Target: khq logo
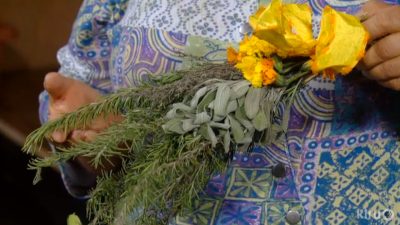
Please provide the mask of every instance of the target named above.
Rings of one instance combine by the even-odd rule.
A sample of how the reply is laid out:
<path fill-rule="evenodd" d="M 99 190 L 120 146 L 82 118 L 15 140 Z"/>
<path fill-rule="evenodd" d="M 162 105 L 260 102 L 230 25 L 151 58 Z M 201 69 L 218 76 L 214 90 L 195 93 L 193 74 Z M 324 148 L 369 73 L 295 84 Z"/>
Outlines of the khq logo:
<path fill-rule="evenodd" d="M 394 217 L 394 213 L 392 210 L 388 209 L 383 210 L 379 211 L 375 211 L 366 209 L 358 209 L 357 212 L 357 218 L 360 219 L 368 219 L 366 220 L 373 219 L 378 220 L 382 219 L 386 221 L 391 221 Z"/>

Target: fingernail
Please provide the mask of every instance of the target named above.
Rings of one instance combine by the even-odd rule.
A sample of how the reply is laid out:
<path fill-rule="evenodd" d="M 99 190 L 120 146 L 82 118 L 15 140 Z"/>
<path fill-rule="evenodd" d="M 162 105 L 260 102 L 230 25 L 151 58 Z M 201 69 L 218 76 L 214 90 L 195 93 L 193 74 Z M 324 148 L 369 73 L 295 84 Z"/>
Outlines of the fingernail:
<path fill-rule="evenodd" d="M 65 142 L 66 138 L 66 134 L 64 132 L 60 131 L 55 131 L 54 133 L 53 131 L 52 137 L 53 141 L 57 143 L 61 143 Z"/>

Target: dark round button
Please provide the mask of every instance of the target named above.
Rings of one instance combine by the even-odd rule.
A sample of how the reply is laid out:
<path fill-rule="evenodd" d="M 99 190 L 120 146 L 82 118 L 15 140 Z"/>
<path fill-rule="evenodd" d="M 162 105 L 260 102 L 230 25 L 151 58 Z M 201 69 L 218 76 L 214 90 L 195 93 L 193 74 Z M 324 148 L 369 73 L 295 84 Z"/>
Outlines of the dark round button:
<path fill-rule="evenodd" d="M 285 218 L 287 222 L 291 225 L 298 224 L 300 222 L 301 218 L 301 216 L 299 212 L 290 210 L 291 211 L 288 211 Z"/>
<path fill-rule="evenodd" d="M 274 177 L 281 178 L 286 176 L 286 169 L 284 165 L 285 164 L 279 163 L 275 165 L 272 169 L 272 174 Z"/>

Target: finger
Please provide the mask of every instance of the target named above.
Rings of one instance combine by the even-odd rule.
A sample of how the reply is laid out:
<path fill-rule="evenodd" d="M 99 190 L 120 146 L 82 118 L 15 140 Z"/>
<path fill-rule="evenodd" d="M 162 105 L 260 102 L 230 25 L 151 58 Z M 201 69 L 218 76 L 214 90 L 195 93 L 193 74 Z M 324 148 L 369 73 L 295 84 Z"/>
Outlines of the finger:
<path fill-rule="evenodd" d="M 400 56 L 400 32 L 399 32 L 387 36 L 381 39 L 371 46 L 367 51 L 365 56 L 362 61 L 365 68 L 365 69 L 369 69 L 387 60 Z"/>
<path fill-rule="evenodd" d="M 84 132 L 84 141 L 89 142 L 91 142 L 95 140 L 98 134 L 96 131 L 91 130 L 87 130 L 85 131 Z"/>
<path fill-rule="evenodd" d="M 62 143 L 66 142 L 67 137 L 67 133 L 63 131 L 56 131 L 51 134 L 51 140 L 56 143 Z"/>
<path fill-rule="evenodd" d="M 371 39 L 370 40 L 370 41 L 378 39 L 388 34 L 393 33 L 400 32 L 400 6 L 390 6 L 383 9 L 376 13 L 371 17 L 369 17 L 365 22 L 364 20 L 363 24 L 370 34 Z"/>
<path fill-rule="evenodd" d="M 49 94 L 52 100 L 56 100 L 62 98 L 64 93 L 65 93 L 71 84 L 72 80 L 65 77 L 58 73 L 52 72 L 53 73 L 48 73 L 45 77 L 43 87 L 44 85 L 44 88 Z"/>
<path fill-rule="evenodd" d="M 390 5 L 380 0 L 371 0 L 364 4 L 362 7 L 355 15 L 356 16 L 362 21 L 363 21 L 373 16 L 377 13 L 381 11 L 380 10 L 390 7 Z"/>
<path fill-rule="evenodd" d="M 74 130 L 71 135 L 71 139 L 70 139 L 73 143 L 84 142 L 91 142 L 96 138 L 98 134 L 96 131 L 90 130 Z"/>
<path fill-rule="evenodd" d="M 114 123 L 119 122 L 123 120 L 123 117 L 120 115 L 112 115 L 105 117 L 101 117 L 97 119 L 93 122 L 92 123 L 89 128 L 91 129 L 89 130 L 100 131 L 101 131 L 105 129 Z"/>
<path fill-rule="evenodd" d="M 398 56 L 394 58 L 377 65 L 370 70 L 369 69 L 367 77 L 371 79 L 380 81 L 384 81 L 400 77 L 400 56 Z"/>
<path fill-rule="evenodd" d="M 393 79 L 386 81 L 379 82 L 379 84 L 387 88 L 394 89 L 392 90 L 400 91 L 400 78 L 397 78 Z"/>

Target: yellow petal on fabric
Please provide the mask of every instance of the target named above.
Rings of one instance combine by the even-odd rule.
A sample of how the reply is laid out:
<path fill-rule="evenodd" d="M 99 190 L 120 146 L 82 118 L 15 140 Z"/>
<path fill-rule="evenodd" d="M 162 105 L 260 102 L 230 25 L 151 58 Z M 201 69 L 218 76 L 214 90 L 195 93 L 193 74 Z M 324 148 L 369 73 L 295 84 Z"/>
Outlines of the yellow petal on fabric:
<path fill-rule="evenodd" d="M 262 75 L 259 71 L 257 73 L 255 69 L 260 59 L 256 57 L 252 56 L 244 56 L 241 61 L 236 64 L 235 67 L 241 71 L 242 71 L 244 78 L 250 82 L 254 87 L 262 87 L 263 80 L 262 79 Z"/>
<path fill-rule="evenodd" d="M 312 30 L 312 23 L 311 8 L 306 4 L 284 4 L 279 0 L 272 0 L 271 4 L 267 7 L 261 7 L 254 15 L 250 17 L 250 24 L 254 31 L 254 35 L 263 40 L 273 45 L 277 50 L 277 54 L 282 57 L 297 56 L 308 56 L 313 53 L 316 41 L 314 40 Z"/>
<path fill-rule="evenodd" d="M 330 69 L 326 74 L 332 74 L 332 72 L 339 73 L 344 75 L 349 73 L 356 65 L 363 56 L 364 56 L 369 36 L 369 34 L 359 20 L 354 16 L 339 12 L 338 12 L 328 6 L 324 8 L 322 16 L 320 32 L 317 42 L 315 55 L 311 57 L 313 59 L 311 68 L 314 74 L 326 70 Z"/>

